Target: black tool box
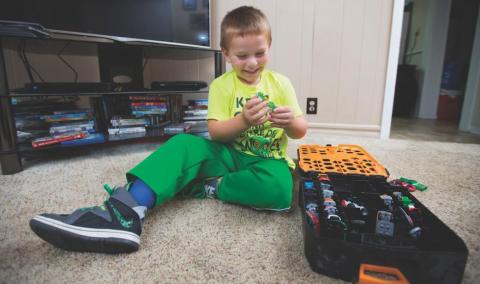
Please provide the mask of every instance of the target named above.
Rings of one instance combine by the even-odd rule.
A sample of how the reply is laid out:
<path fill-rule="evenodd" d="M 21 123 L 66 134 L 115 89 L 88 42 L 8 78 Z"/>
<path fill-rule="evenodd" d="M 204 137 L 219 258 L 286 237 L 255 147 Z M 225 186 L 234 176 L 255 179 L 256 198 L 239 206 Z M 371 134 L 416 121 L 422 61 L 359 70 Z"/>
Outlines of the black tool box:
<path fill-rule="evenodd" d="M 389 175 L 387 170 L 362 148 L 355 145 L 322 146 L 318 145 L 301 145 L 298 150 L 299 166 L 301 173 L 299 201 L 302 212 L 305 255 L 312 269 L 328 276 L 354 282 L 367 283 L 460 283 L 464 272 L 468 251 L 463 241 L 439 219 L 413 196 L 407 188 L 387 181 Z"/>

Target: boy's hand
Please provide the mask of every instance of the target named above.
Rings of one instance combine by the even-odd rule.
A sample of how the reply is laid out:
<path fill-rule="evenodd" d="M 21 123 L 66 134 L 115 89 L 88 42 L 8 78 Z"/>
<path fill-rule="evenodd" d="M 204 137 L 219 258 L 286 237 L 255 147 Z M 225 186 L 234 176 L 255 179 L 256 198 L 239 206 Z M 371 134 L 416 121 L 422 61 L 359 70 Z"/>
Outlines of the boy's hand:
<path fill-rule="evenodd" d="M 257 97 L 253 97 L 252 99 L 248 100 L 243 109 L 242 115 L 249 127 L 258 125 L 262 124 L 267 121 L 270 117 L 269 110 L 267 106 L 268 102 L 264 101 Z"/>
<path fill-rule="evenodd" d="M 270 114 L 270 119 L 269 119 L 272 123 L 272 127 L 285 128 L 289 127 L 293 121 L 294 119 L 294 115 L 291 109 L 287 106 L 277 106 L 274 111 L 273 110 Z"/>

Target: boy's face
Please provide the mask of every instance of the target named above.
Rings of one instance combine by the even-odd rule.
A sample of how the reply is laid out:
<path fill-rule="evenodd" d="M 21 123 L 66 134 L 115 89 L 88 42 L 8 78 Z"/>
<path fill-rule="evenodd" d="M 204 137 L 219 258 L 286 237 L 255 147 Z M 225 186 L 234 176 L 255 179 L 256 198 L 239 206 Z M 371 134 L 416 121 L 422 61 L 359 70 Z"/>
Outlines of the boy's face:
<path fill-rule="evenodd" d="M 262 34 L 257 35 L 251 34 L 253 35 L 235 36 L 231 39 L 228 50 L 223 51 L 226 59 L 231 65 L 240 80 L 246 84 L 253 85 L 259 82 L 261 74 L 265 67 L 269 59 L 269 51 L 270 45 L 266 36 Z"/>

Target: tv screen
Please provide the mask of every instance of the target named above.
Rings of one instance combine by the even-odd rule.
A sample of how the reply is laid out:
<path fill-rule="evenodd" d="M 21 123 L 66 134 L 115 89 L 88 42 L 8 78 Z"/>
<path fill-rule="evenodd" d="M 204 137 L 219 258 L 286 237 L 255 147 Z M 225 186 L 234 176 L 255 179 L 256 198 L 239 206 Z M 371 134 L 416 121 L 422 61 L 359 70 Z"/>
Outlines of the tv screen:
<path fill-rule="evenodd" d="M 66 0 L 16 0 L 14 1 L 0 1 L 0 20 L 27 22 L 40 24 L 51 32 L 99 36 L 121 41 L 136 41 L 159 42 L 203 46 L 210 46 L 210 0 L 76 0 L 72 1 Z"/>

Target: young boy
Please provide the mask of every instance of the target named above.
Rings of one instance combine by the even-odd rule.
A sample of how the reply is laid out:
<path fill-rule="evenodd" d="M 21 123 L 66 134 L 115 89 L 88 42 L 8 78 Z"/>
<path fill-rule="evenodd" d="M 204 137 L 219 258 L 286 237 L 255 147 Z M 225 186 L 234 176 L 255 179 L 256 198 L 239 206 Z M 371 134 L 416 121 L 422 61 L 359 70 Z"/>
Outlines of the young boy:
<path fill-rule="evenodd" d="M 275 72 L 265 69 L 268 62 L 271 43 L 271 30 L 265 15 L 257 9 L 243 6 L 231 11 L 224 18 L 221 25 L 221 47 L 225 57 L 234 69 L 213 80 L 209 90 L 208 127 L 212 141 L 192 135 L 184 134 L 174 136 L 126 174 L 128 182 L 126 186 L 112 189 L 104 186 L 111 196 L 101 205 L 79 209 L 70 214 L 43 214 L 35 216 L 30 222 L 31 229 L 41 238 L 55 246 L 66 250 L 111 253 L 133 252 L 139 249 L 142 220 L 147 210 L 163 203 L 179 194 L 201 197 L 211 197 L 227 202 L 250 206 L 258 209 L 289 210 L 292 200 L 292 177 L 289 169 L 294 167 L 292 160 L 286 155 L 287 137 L 298 139 L 305 135 L 307 126 L 297 102 L 293 87 L 287 78 Z"/>

